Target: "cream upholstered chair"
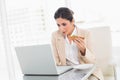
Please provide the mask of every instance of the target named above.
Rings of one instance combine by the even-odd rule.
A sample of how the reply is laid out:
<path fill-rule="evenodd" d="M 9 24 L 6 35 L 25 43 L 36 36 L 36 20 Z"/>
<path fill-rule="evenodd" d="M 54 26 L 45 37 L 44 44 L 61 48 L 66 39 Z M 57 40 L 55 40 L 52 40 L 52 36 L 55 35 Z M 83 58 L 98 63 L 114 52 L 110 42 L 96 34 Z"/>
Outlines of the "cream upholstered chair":
<path fill-rule="evenodd" d="M 112 43 L 111 36 L 110 27 L 106 27 L 108 26 L 104 27 L 95 27 L 87 29 L 90 31 L 91 44 L 89 45 L 91 45 L 91 49 L 95 55 L 96 57 L 97 62 L 96 60 L 97 67 L 98 66 L 100 67 L 102 71 L 104 76 L 104 80 L 115 80 L 114 68 L 114 64 L 112 62 Z"/>

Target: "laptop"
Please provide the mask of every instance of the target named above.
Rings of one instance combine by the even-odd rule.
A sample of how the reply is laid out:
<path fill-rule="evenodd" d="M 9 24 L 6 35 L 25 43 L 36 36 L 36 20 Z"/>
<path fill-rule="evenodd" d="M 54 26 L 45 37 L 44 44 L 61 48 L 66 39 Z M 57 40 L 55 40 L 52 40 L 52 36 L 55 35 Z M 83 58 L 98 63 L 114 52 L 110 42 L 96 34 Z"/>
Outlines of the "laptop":
<path fill-rule="evenodd" d="M 39 45 L 23 46 L 15 47 L 15 50 L 17 55 L 18 61 L 19 61 L 22 72 L 25 75 L 59 75 L 63 73 L 72 69 L 72 67 L 70 66 L 56 66 L 52 51 L 51 46 L 50 44 L 41 44 L 43 45 Z"/>

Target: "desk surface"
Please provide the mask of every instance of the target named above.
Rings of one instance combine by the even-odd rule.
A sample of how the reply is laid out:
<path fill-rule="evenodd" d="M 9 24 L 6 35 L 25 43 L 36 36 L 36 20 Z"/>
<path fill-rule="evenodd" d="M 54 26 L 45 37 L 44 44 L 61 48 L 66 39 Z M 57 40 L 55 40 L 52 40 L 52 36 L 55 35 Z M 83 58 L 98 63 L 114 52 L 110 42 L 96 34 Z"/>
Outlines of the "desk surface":
<path fill-rule="evenodd" d="M 94 71 L 95 67 L 92 68 L 84 70 L 73 69 L 70 71 L 58 76 L 23 76 L 23 80 L 85 80 L 90 76 L 93 71 Z"/>

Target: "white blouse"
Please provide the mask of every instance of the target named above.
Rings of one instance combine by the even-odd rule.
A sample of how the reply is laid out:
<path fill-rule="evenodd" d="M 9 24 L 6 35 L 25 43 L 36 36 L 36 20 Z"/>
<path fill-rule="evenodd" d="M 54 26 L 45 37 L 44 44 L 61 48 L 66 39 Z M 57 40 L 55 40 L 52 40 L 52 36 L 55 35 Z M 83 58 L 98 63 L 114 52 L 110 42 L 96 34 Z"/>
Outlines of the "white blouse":
<path fill-rule="evenodd" d="M 65 42 L 66 45 L 65 46 L 66 55 L 66 59 L 73 65 L 74 64 L 75 65 L 79 64 L 78 53 L 78 48 L 76 44 L 72 41 L 70 45 L 70 43 L 66 35 Z M 76 28 L 75 26 L 73 33 L 72 31 L 72 35 L 76 35 L 77 33 Z"/>

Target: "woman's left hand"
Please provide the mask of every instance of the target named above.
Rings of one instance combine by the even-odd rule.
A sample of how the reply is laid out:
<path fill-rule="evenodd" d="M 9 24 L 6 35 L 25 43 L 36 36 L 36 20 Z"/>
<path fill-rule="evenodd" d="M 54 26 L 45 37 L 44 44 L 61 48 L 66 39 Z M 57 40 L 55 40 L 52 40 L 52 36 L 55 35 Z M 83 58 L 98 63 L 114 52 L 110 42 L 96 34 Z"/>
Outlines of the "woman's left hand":
<path fill-rule="evenodd" d="M 85 45 L 84 38 L 79 36 L 72 41 L 75 42 L 80 50 L 81 53 L 84 57 L 85 55 L 86 48 Z"/>

